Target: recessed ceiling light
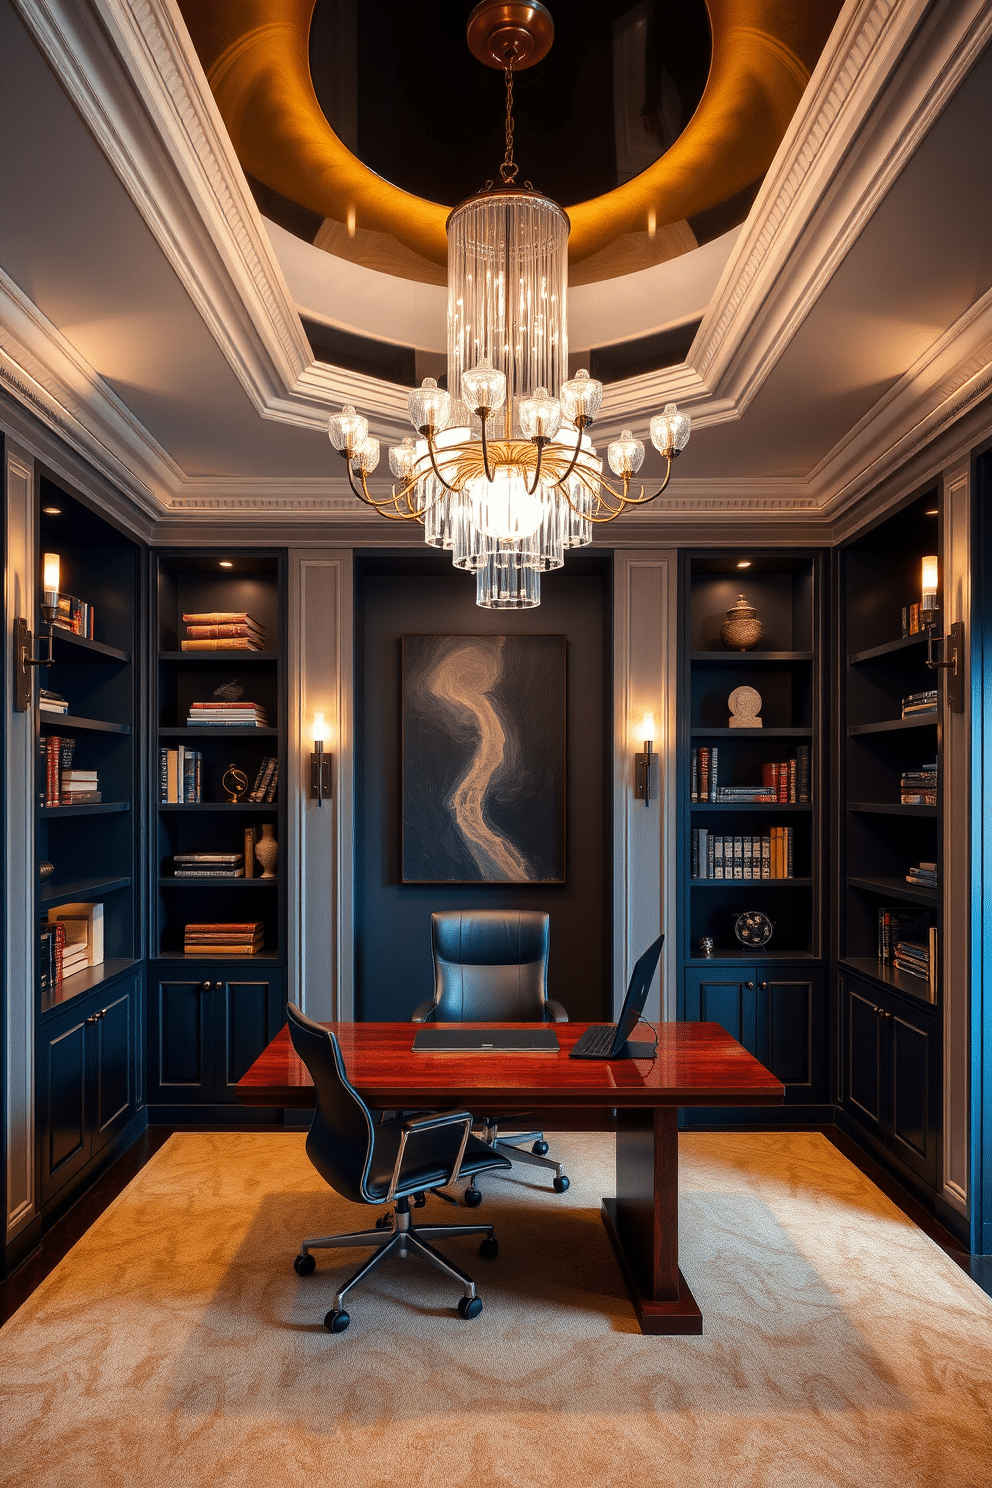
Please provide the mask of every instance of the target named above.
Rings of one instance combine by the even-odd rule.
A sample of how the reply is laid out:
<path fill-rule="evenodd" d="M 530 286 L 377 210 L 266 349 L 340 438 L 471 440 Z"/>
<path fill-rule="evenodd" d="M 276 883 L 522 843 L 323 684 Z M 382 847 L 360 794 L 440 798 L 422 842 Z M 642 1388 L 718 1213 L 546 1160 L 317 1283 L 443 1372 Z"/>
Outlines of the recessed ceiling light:
<path fill-rule="evenodd" d="M 42 509 L 45 514 L 54 515 L 58 515 L 62 514 L 62 509 L 54 506 L 47 506 Z"/>
<path fill-rule="evenodd" d="M 938 509 L 929 509 L 925 511 L 925 515 L 931 516 L 935 516 L 939 514 Z"/>
<path fill-rule="evenodd" d="M 218 563 L 221 568 L 232 568 L 234 564 L 230 561 L 222 560 Z"/>
<path fill-rule="evenodd" d="M 737 563 L 737 567 L 740 569 L 745 569 L 751 567 L 751 560 L 742 560 Z"/>

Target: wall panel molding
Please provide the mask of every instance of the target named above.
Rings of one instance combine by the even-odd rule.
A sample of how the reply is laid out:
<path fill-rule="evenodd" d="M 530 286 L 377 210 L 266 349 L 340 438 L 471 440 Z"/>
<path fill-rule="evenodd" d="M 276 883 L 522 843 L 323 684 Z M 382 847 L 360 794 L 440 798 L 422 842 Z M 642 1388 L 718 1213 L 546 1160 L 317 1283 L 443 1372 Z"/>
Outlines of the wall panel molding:
<path fill-rule="evenodd" d="M 289 632 L 287 653 L 290 678 L 287 787 L 292 792 L 288 816 L 290 839 L 283 857 L 288 872 L 289 920 L 288 975 L 289 995 L 317 1020 L 350 1020 L 354 1015 L 353 943 L 354 939 L 354 799 L 353 550 L 308 548 L 289 550 Z M 323 711 L 330 727 L 327 748 L 332 758 L 332 798 L 321 806 L 309 797 L 309 759 L 312 747 L 312 721 L 316 710 Z"/>
<path fill-rule="evenodd" d="M 29 453 L 10 441 L 6 442 L 4 480 L 7 515 L 5 565 L 5 656 L 4 725 L 6 738 L 4 824 L 5 865 L 4 882 L 6 937 L 4 976 L 6 1169 L 5 1218 L 7 1244 L 33 1220 L 37 1209 L 35 1145 L 34 1072 L 35 971 L 34 967 L 35 873 L 24 868 L 34 862 L 34 807 L 35 734 L 34 711 L 14 712 L 13 623 L 16 616 L 26 617 L 33 631 L 35 612 L 34 463 Z"/>
<path fill-rule="evenodd" d="M 678 669 L 677 620 L 678 563 L 675 549 L 661 549 L 650 552 L 617 553 L 614 571 L 614 708 L 613 729 L 614 851 L 614 1015 L 618 1012 L 634 961 L 662 930 L 667 934 L 661 964 L 662 1002 L 653 990 L 644 1015 L 651 1019 L 675 1019 L 677 998 L 675 872 L 676 693 Z M 647 805 L 634 799 L 634 753 L 644 745 L 635 734 L 645 709 L 655 713 L 659 795 Z"/>

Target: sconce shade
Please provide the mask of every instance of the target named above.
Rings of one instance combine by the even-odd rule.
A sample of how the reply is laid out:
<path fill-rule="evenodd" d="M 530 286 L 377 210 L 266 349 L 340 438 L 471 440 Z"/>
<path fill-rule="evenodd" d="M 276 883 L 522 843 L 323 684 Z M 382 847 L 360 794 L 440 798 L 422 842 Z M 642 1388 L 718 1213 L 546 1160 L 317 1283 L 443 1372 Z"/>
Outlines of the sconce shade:
<path fill-rule="evenodd" d="M 317 745 L 323 744 L 327 737 L 327 727 L 324 713 L 319 711 L 314 714 L 312 735 L 313 733 L 313 742 Z"/>
<path fill-rule="evenodd" d="M 938 560 L 936 555 L 927 555 L 922 558 L 921 573 L 921 580 L 922 608 L 927 609 L 937 609 L 936 603 L 928 603 L 927 601 L 936 599 L 938 588 Z"/>
<path fill-rule="evenodd" d="M 45 553 L 43 557 L 43 588 L 46 593 L 58 593 L 60 586 L 60 559 L 58 553 Z"/>
<path fill-rule="evenodd" d="M 640 738 L 646 741 L 653 741 L 655 736 L 655 723 L 653 711 L 646 711 L 641 722 L 640 734 Z"/>

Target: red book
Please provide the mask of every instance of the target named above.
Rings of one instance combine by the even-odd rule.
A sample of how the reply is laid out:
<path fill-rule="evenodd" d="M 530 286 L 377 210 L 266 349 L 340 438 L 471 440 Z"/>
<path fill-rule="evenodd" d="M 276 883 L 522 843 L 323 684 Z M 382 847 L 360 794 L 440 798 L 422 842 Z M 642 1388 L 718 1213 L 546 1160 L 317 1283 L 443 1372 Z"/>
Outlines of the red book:
<path fill-rule="evenodd" d="M 59 778 L 59 759 L 61 744 L 60 736 L 50 735 L 47 740 L 46 753 L 46 783 L 45 794 L 46 806 L 55 806 L 59 804 L 60 785 Z"/>
<path fill-rule="evenodd" d="M 763 763 L 761 769 L 761 782 L 763 786 L 769 787 L 773 794 L 773 798 L 777 793 L 777 766 L 773 763 Z"/>
<path fill-rule="evenodd" d="M 254 710 L 261 706 L 254 702 L 232 702 L 217 700 L 207 702 L 194 702 L 190 704 L 190 710 L 219 710 L 226 711 L 232 709 Z"/>
<path fill-rule="evenodd" d="M 779 803 L 788 803 L 788 766 L 786 762 L 780 762 L 777 767 L 778 771 L 778 786 L 777 795 Z"/>

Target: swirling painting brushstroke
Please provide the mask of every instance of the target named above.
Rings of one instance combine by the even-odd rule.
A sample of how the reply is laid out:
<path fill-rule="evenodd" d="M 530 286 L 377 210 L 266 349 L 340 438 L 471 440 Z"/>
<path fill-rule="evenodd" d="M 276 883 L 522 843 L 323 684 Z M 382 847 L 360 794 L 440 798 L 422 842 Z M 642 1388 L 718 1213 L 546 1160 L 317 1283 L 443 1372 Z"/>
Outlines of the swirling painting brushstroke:
<path fill-rule="evenodd" d="M 560 882 L 564 880 L 564 771 L 565 639 L 560 636 L 404 636 L 403 641 L 403 881 L 513 883 Z"/>

